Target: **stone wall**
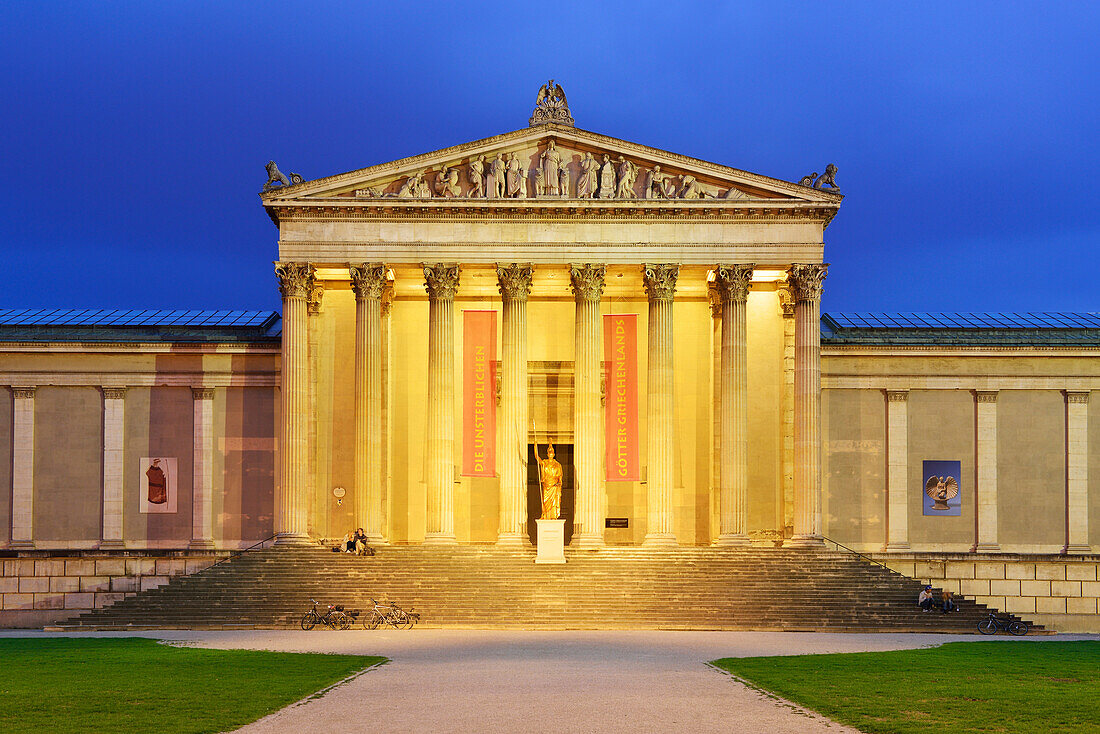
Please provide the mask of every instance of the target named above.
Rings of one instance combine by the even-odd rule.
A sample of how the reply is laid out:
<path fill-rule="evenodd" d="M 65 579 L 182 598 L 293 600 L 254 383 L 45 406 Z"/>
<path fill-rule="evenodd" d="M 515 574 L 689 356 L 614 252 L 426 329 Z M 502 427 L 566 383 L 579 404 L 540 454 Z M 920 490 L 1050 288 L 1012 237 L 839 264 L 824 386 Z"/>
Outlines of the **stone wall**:
<path fill-rule="evenodd" d="M 142 590 L 154 588 L 167 583 L 171 577 L 193 573 L 208 567 L 218 560 L 219 556 L 210 554 L 182 554 L 160 555 L 89 553 L 64 557 L 43 553 L 23 553 L 20 557 L 0 559 L 3 573 L 0 577 L 0 627 L 37 627 L 67 620 L 91 609 L 104 607 Z"/>
<path fill-rule="evenodd" d="M 903 553 L 875 554 L 875 559 L 898 572 L 934 586 L 955 592 L 1002 611 L 1013 613 L 1060 632 L 1100 632 L 1100 556 L 1068 557 L 1053 555 L 995 555 Z"/>

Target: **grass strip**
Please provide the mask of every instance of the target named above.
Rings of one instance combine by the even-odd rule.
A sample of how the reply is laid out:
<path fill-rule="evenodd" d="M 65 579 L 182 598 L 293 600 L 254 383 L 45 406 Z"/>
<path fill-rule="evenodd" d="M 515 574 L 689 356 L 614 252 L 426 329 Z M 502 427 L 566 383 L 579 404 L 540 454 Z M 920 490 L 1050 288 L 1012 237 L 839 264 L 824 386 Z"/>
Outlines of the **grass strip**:
<path fill-rule="evenodd" d="M 719 659 L 712 663 L 758 687 L 870 734 L 907 734 L 919 732 L 980 732 L 1020 734 L 1060 732 L 1100 732 L 1100 641 L 1049 642 L 952 642 L 936 648 L 900 651 Z"/>
<path fill-rule="evenodd" d="M 95 732 L 171 732 L 181 734 L 215 733 L 233 729 L 258 719 L 386 659 L 380 657 L 172 647 L 146 638 L 0 638 L 0 732 L 48 731 L 52 734 Z"/>

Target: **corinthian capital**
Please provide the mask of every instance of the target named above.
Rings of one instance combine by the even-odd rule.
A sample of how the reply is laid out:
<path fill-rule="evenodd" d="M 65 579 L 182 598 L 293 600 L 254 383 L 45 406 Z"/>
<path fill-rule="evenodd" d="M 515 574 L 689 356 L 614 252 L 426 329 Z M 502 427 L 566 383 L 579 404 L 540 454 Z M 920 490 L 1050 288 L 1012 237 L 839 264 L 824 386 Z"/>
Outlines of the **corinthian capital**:
<path fill-rule="evenodd" d="M 533 273 L 533 265 L 520 265 L 513 263 L 506 265 L 497 264 L 498 287 L 501 294 L 505 299 L 526 301 L 531 291 Z"/>
<path fill-rule="evenodd" d="M 452 300 L 455 296 L 459 283 L 460 269 L 458 265 L 436 264 L 423 264 L 426 288 L 429 298 L 437 300 Z"/>
<path fill-rule="evenodd" d="M 349 266 L 351 285 L 357 301 L 366 300 L 377 300 L 381 299 L 387 278 L 385 265 L 378 263 L 369 264 L 365 263 L 359 266 Z"/>
<path fill-rule="evenodd" d="M 672 300 L 675 293 L 679 267 L 677 264 L 648 264 L 643 267 L 643 281 L 649 300 Z"/>
<path fill-rule="evenodd" d="M 314 282 L 314 269 L 310 263 L 286 262 L 276 262 L 275 267 L 275 272 L 279 282 L 279 289 L 284 298 L 307 298 Z"/>
<path fill-rule="evenodd" d="M 755 264 L 737 264 L 735 265 L 719 265 L 715 270 L 716 286 L 722 302 L 745 302 L 749 291 L 752 275 Z"/>
<path fill-rule="evenodd" d="M 570 265 L 570 273 L 572 290 L 577 301 L 592 301 L 599 300 L 604 289 L 605 266 L 600 265 L 583 264 L 585 265 Z"/>
<path fill-rule="evenodd" d="M 796 301 L 813 301 L 820 300 L 823 288 L 823 282 L 827 276 L 828 264 L 795 264 L 790 266 L 787 272 L 788 278 L 788 285 Z"/>

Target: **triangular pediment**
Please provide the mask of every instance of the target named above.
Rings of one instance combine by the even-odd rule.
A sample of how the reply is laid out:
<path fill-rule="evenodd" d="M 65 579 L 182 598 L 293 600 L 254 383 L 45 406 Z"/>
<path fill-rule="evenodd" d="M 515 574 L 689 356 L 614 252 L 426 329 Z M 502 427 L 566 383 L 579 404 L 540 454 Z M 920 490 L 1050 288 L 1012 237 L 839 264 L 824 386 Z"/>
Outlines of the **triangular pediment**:
<path fill-rule="evenodd" d="M 377 200 L 481 200 L 485 201 L 550 200 L 688 200 L 720 202 L 772 200 L 837 205 L 842 197 L 837 193 L 772 178 L 563 125 L 544 124 L 444 149 L 319 179 L 276 188 L 261 195 L 266 206 L 326 202 L 337 204 Z"/>

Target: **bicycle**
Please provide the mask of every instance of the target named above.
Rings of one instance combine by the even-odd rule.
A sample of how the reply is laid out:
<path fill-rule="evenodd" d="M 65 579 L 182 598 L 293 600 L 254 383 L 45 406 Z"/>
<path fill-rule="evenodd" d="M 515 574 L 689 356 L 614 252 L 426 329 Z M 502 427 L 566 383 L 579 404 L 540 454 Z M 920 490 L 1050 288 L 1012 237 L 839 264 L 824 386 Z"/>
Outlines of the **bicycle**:
<path fill-rule="evenodd" d="M 1028 634 L 1028 626 L 1023 622 L 997 617 L 996 613 L 991 611 L 986 619 L 981 620 L 977 625 L 979 632 L 984 635 L 991 635 L 995 634 L 999 631 L 1003 631 L 1016 636 L 1022 636 Z"/>
<path fill-rule="evenodd" d="M 364 629 L 375 629 L 385 624 L 395 629 L 403 628 L 410 629 L 420 618 L 419 613 L 408 612 L 402 609 L 396 604 L 382 605 L 375 600 L 371 599 L 373 606 L 369 613 L 364 616 L 363 623 Z"/>
<path fill-rule="evenodd" d="M 344 607 L 339 605 L 328 605 L 327 609 L 324 614 L 319 614 L 317 610 L 318 603 L 311 597 L 313 607 L 303 615 L 300 624 L 302 629 L 307 631 L 311 630 L 318 624 L 322 623 L 331 629 L 345 630 L 349 628 L 355 615 L 350 615 L 344 611 Z"/>

